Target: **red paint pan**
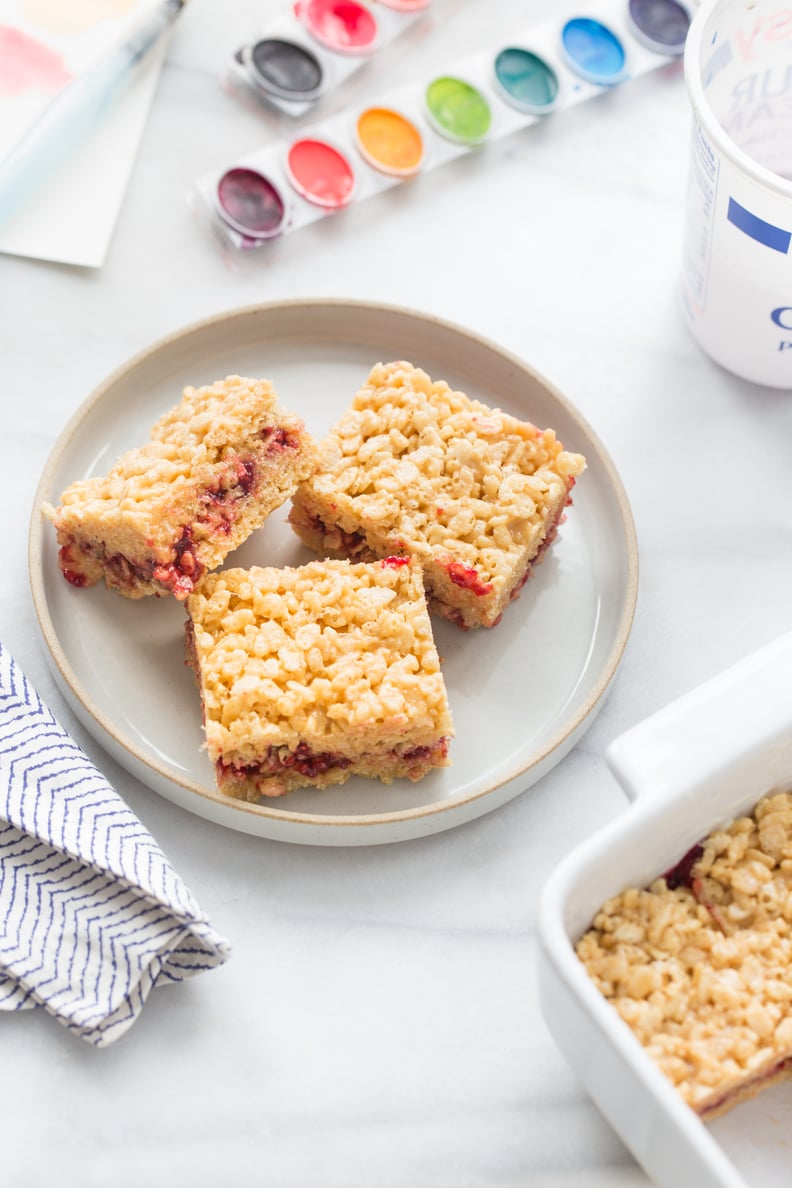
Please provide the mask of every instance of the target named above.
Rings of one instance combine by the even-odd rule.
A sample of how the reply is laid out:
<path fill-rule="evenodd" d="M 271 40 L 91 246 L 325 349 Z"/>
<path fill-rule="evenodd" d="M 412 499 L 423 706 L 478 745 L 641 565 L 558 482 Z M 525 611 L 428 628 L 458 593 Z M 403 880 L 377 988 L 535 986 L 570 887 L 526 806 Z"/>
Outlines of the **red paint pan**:
<path fill-rule="evenodd" d="M 352 198 L 355 182 L 354 171 L 348 159 L 334 146 L 324 141 L 313 138 L 304 138 L 296 141 L 289 148 L 286 160 L 286 172 L 291 184 L 298 193 L 309 202 L 329 210 L 339 209 L 347 204 Z"/>

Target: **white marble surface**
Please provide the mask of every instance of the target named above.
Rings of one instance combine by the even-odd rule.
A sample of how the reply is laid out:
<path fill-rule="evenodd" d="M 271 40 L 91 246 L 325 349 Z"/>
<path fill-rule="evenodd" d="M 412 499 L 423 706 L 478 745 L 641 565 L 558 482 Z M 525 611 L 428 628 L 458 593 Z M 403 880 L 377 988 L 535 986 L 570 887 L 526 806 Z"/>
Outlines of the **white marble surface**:
<path fill-rule="evenodd" d="M 0 260 L 6 518 L 0 635 L 50 703 L 151 829 L 236 952 L 227 966 L 182 987 L 154 992 L 136 1026 L 113 1049 L 93 1051 L 37 1011 L 0 1019 L 3 1181 L 10 1185 L 254 1184 L 276 1188 L 461 1188 L 527 1185 L 558 1188 L 647 1183 L 552 1044 L 539 1013 L 534 980 L 534 912 L 543 879 L 570 847 L 625 808 L 602 755 L 609 740 L 643 716 L 790 626 L 791 393 L 760 389 L 718 370 L 691 341 L 675 307 L 690 124 L 680 69 L 661 70 L 422 178 L 413 192 L 391 192 L 282 240 L 252 268 L 232 269 L 187 212 L 187 196 L 194 178 L 281 134 L 278 120 L 242 107 L 218 85 L 225 54 L 280 8 L 263 0 L 192 0 L 175 33 L 108 261 L 99 273 L 5 257 Z M 255 301 L 315 295 L 394 301 L 462 322 L 519 353 L 555 382 L 588 418 L 612 454 L 632 502 L 641 548 L 641 587 L 633 634 L 610 698 L 588 734 L 558 768 L 510 805 L 458 830 L 396 846 L 341 850 L 293 847 L 224 831 L 165 802 L 114 765 L 72 717 L 50 677 L 29 598 L 26 555 L 28 510 L 51 445 L 68 417 L 98 382 L 136 350 L 194 319 Z M 332 99 L 334 105 L 383 90 L 501 39 L 562 7 L 545 0 L 436 0 L 430 23 Z"/>

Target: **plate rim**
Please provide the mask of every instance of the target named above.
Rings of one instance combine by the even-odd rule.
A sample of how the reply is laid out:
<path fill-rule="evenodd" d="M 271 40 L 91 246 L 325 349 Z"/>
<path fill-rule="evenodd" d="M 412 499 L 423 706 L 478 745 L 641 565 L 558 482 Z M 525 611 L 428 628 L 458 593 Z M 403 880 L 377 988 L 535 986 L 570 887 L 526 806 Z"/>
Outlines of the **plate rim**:
<path fill-rule="evenodd" d="M 28 530 L 28 574 L 35 614 L 42 638 L 63 685 L 119 750 L 178 790 L 201 797 L 210 806 L 249 815 L 252 819 L 292 826 L 357 829 L 430 821 L 451 810 L 459 810 L 497 792 L 542 766 L 569 738 L 574 738 L 588 718 L 598 709 L 620 665 L 635 616 L 638 591 L 638 542 L 631 507 L 621 478 L 599 436 L 572 402 L 542 373 L 496 341 L 454 321 L 411 307 L 391 303 L 339 297 L 300 297 L 246 304 L 192 321 L 160 337 L 127 358 L 96 385 L 75 410 L 53 442 L 35 491 Z M 235 801 L 166 769 L 158 760 L 126 737 L 86 690 L 71 665 L 55 629 L 44 589 L 42 556 L 45 525 L 42 510 L 54 471 L 83 421 L 116 383 L 152 357 L 187 337 L 248 317 L 266 317 L 271 313 L 300 309 L 305 316 L 310 309 L 331 309 L 399 316 L 433 325 L 493 353 L 544 388 L 586 434 L 604 470 L 617 504 L 626 557 L 624 599 L 611 646 L 598 678 L 575 714 L 516 770 L 510 770 L 484 788 L 415 807 L 382 813 L 332 815 L 290 811 L 266 805 Z M 532 785 L 530 779 L 515 795 Z M 108 749 L 99 737 L 96 742 Z"/>

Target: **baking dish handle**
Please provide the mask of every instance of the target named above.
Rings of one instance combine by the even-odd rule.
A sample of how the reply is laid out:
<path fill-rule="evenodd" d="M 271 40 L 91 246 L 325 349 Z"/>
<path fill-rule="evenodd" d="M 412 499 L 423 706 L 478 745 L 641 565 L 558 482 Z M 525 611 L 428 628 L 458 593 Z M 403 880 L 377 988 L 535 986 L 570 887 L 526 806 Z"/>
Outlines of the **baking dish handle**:
<path fill-rule="evenodd" d="M 787 768 L 792 749 L 792 631 L 761 648 L 617 737 L 606 750 L 608 764 L 630 799 L 668 794 L 679 788 L 696 786 L 720 769 L 750 754 L 760 752 L 777 769 Z"/>

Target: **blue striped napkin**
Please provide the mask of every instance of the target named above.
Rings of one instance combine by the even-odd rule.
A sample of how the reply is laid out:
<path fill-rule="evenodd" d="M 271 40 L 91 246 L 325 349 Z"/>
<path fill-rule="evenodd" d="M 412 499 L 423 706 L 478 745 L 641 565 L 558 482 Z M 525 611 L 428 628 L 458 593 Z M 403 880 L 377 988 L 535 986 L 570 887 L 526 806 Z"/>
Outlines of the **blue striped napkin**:
<path fill-rule="evenodd" d="M 4 647 L 0 643 L 0 1011 L 42 1006 L 73 1032 L 98 1047 L 119 1038 L 134 1022 L 154 985 L 178 982 L 223 963 L 229 955 L 229 945 L 217 934 L 146 829 L 44 705 Z"/>

